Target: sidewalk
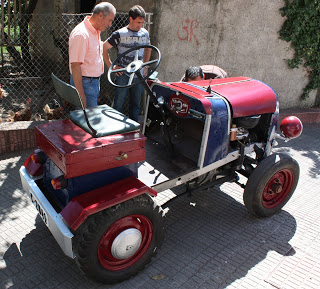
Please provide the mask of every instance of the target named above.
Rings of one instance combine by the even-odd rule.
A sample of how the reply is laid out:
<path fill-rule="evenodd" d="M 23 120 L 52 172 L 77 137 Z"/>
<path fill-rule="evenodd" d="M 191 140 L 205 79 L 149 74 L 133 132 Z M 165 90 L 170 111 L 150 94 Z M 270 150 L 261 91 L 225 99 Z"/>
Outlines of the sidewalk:
<path fill-rule="evenodd" d="M 18 170 L 32 150 L 17 151 L 0 156 L 0 288 L 148 288 L 168 289 L 179 288 L 260 288 L 270 289 L 279 288 L 320 288 L 320 178 L 319 174 L 320 162 L 320 125 L 306 123 L 301 137 L 286 143 L 281 140 L 275 151 L 289 153 L 300 163 L 300 181 L 292 198 L 280 213 L 270 218 L 257 219 L 248 215 L 242 200 L 242 189 L 231 182 L 207 191 L 196 194 L 190 198 L 182 198 L 173 204 L 166 218 L 166 235 L 161 249 L 148 267 L 135 277 L 122 283 L 110 286 L 95 283 L 86 279 L 80 272 L 74 262 L 65 256 L 38 215 L 35 209 L 22 189 Z"/>
<path fill-rule="evenodd" d="M 35 147 L 34 131 L 34 127 L 40 124 L 45 122 L 43 121 L 39 122 L 35 121 L 22 121 L 20 122 L 0 122 L 0 155 L 16 151 L 18 151 Z M 279 123 L 287 116 L 292 115 L 299 117 L 303 124 L 320 123 L 320 108 L 309 108 L 307 109 L 291 109 L 281 110 L 280 108 Z"/>
<path fill-rule="evenodd" d="M 280 115 L 279 119 L 280 121 L 284 118 L 288 116 L 293 115 L 297 117 L 301 120 L 303 124 L 318 123 L 320 123 L 320 108 L 304 108 L 306 109 L 301 108 L 299 109 L 285 109 L 281 110 L 280 108 Z"/>

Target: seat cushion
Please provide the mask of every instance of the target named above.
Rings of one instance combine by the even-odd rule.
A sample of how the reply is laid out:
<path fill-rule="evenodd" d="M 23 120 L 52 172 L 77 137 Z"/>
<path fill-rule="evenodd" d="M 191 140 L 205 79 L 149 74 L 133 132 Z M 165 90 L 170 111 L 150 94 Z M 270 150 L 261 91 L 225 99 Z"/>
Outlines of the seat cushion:
<path fill-rule="evenodd" d="M 101 105 L 85 109 L 90 124 L 97 132 L 96 137 L 101 137 L 116 134 L 120 134 L 133 131 L 136 131 L 140 129 L 140 124 L 129 118 L 123 114 L 114 109 L 107 105 Z M 69 113 L 69 117 L 73 122 L 84 130 L 92 135 L 92 132 L 87 123 L 85 117 L 83 110 L 74 110 Z"/>

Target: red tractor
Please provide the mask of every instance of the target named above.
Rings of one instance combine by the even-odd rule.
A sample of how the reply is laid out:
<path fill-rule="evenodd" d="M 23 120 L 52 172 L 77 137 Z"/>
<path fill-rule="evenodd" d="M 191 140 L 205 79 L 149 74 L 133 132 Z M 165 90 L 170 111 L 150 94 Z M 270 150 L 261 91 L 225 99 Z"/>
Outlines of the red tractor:
<path fill-rule="evenodd" d="M 106 105 L 85 109 L 75 88 L 61 81 L 53 75 L 53 81 L 58 94 L 78 109 L 69 112 L 68 119 L 49 122 L 35 127 L 35 133 L 37 148 L 29 157 L 20 170 L 23 187 L 37 209 L 41 217 L 66 255 L 75 259 L 80 269 L 89 277 L 100 282 L 113 283 L 127 279 L 143 269 L 161 245 L 164 234 L 164 210 L 177 197 L 206 189 L 225 182 L 236 182 L 244 188 L 243 201 L 250 214 L 260 217 L 275 215 L 288 202 L 296 187 L 299 176 L 299 167 L 297 162 L 286 154 L 271 154 L 277 136 L 286 140 L 300 136 L 303 124 L 295 117 L 286 118 L 280 125 L 281 134 L 276 133 L 279 114 L 278 98 L 273 89 L 260 81 L 245 77 L 210 79 L 188 83 L 182 82 L 167 83 L 148 79 L 160 63 L 161 55 L 155 46 L 140 46 L 118 56 L 108 71 L 108 79 L 114 86 L 112 74 L 121 71 L 132 75 L 126 87 L 134 86 L 132 81 L 134 74 L 144 86 L 148 96 L 142 125 Z M 155 58 L 145 64 L 137 58 L 124 69 L 112 70 L 120 58 L 147 47 L 153 48 Z M 185 191 L 161 206 L 155 203 L 154 197 L 164 191 L 181 185 L 185 185 Z M 145 66 L 152 67 L 144 77 L 140 71 Z M 248 179 L 243 186 L 238 181 L 240 175 Z"/>

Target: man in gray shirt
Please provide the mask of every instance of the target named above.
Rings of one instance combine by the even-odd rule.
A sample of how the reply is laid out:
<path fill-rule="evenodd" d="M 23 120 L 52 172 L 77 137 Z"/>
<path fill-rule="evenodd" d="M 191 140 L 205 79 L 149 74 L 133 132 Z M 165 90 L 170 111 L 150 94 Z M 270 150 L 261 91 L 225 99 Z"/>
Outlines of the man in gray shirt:
<path fill-rule="evenodd" d="M 141 45 L 146 45 L 150 44 L 149 32 L 143 28 L 143 26 L 146 16 L 144 9 L 138 5 L 134 5 L 129 11 L 129 25 L 114 32 L 104 43 L 104 60 L 108 67 L 112 66 L 109 54 L 109 49 L 116 47 L 118 51 L 118 55 L 134 47 Z M 123 108 L 127 94 L 129 93 L 129 117 L 137 122 L 138 120 L 140 109 L 141 98 L 143 91 L 143 84 L 138 85 L 130 88 L 116 88 L 116 92 L 113 107 L 118 111 L 123 112 Z M 117 69 L 125 67 L 134 60 L 135 50 L 125 56 L 118 65 L 113 68 Z M 116 73 L 115 84 L 120 85 L 127 85 L 129 81 L 129 77 L 127 73 L 120 72 Z M 144 63 L 150 60 L 151 50 L 149 47 L 144 49 L 140 49 L 139 54 L 139 60 L 143 60 Z M 135 76 L 133 83 L 138 82 L 138 78 Z"/>

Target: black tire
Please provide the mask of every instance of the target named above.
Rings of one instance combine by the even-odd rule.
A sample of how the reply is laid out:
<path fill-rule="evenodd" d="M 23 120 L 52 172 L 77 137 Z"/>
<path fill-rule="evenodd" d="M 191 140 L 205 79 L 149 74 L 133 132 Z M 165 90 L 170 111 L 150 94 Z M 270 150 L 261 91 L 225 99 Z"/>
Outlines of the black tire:
<path fill-rule="evenodd" d="M 282 207 L 286 204 L 291 197 L 297 185 L 299 177 L 299 166 L 297 162 L 289 156 L 284 154 L 274 154 L 267 157 L 260 162 L 249 177 L 243 194 L 244 203 L 249 212 L 250 213 L 258 217 L 267 217 L 275 214 L 280 211 Z"/>
<path fill-rule="evenodd" d="M 136 274 L 146 266 L 157 252 L 162 243 L 164 235 L 164 220 L 162 210 L 156 206 L 150 196 L 146 195 L 141 195 L 91 216 L 82 224 L 76 232 L 74 237 L 73 244 L 77 264 L 81 270 L 90 278 L 99 282 L 110 284 L 125 280 Z M 131 250 L 130 257 L 126 254 Z"/>

